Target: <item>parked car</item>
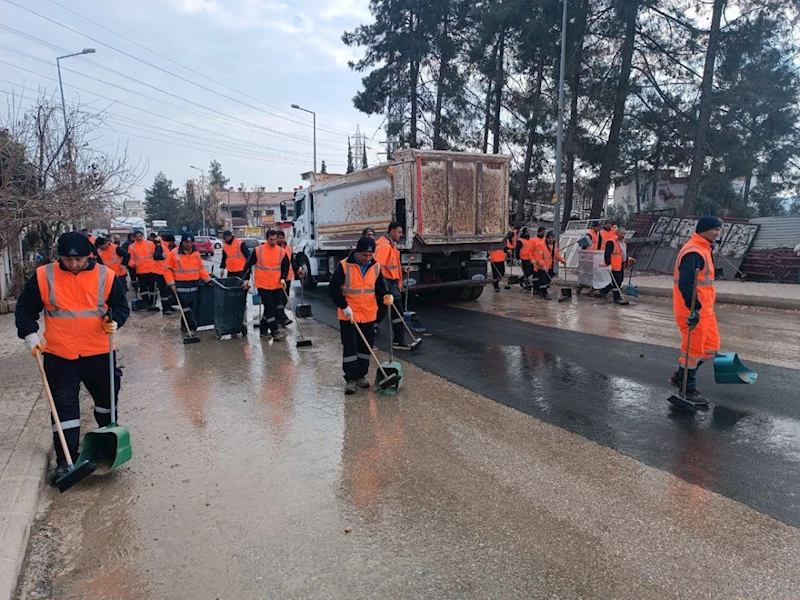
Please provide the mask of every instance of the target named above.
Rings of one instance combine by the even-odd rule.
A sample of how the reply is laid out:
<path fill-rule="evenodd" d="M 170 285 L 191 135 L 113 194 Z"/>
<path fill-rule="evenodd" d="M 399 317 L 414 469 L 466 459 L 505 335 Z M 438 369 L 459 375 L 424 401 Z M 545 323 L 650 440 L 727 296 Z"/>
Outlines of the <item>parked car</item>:
<path fill-rule="evenodd" d="M 213 245 L 214 249 L 220 249 L 222 246 L 222 240 L 221 240 L 216 237 L 212 236 L 208 236 Z"/>
<path fill-rule="evenodd" d="M 242 240 L 246 247 L 251 251 L 256 247 L 260 245 L 265 243 L 265 240 L 256 238 L 247 237 Z"/>
<path fill-rule="evenodd" d="M 198 252 L 203 256 L 214 256 L 214 246 L 212 240 L 207 236 L 196 236 L 194 245 Z"/>

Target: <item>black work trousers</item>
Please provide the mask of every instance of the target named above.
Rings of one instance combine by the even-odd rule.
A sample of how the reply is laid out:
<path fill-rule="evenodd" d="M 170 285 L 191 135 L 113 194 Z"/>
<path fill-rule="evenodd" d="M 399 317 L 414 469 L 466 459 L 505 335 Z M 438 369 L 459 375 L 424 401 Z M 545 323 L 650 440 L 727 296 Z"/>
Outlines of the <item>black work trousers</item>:
<path fill-rule="evenodd" d="M 505 275 L 506 266 L 505 261 L 500 262 L 492 262 L 492 272 L 491 274 L 493 279 L 502 279 Z M 495 290 L 499 290 L 499 281 L 494 281 L 493 284 Z"/>
<path fill-rule="evenodd" d="M 404 336 L 405 332 L 403 322 L 403 318 L 389 306 L 384 305 L 382 299 L 379 299 L 377 318 L 375 323 L 379 326 L 390 312 L 390 320 L 392 324 L 392 333 L 395 343 L 401 344 L 404 343 Z M 385 279 L 388 293 L 392 295 L 394 304 L 401 316 L 403 312 L 402 300 L 403 296 L 398 280 Z"/>
<path fill-rule="evenodd" d="M 197 323 L 194 317 L 194 307 L 197 302 L 198 293 L 196 289 L 200 282 L 193 282 L 195 290 L 193 291 L 184 291 L 179 287 L 177 288 L 178 292 L 177 294 L 178 300 L 188 323 L 188 326 L 191 331 L 196 331 L 197 327 Z M 185 329 L 186 326 L 181 316 L 181 329 Z M 179 282 L 183 284 L 187 282 Z"/>
<path fill-rule="evenodd" d="M 174 307 L 177 302 L 170 288 L 167 284 L 164 275 L 160 274 L 156 274 L 155 277 L 161 299 L 162 310 Z"/>
<path fill-rule="evenodd" d="M 354 381 L 367 376 L 369 369 L 369 364 L 371 356 L 370 351 L 374 341 L 374 323 L 370 322 L 357 324 L 370 346 L 366 347 L 354 324 L 348 321 L 340 321 L 340 330 L 343 347 L 343 355 L 342 364 L 345 381 Z"/>
<path fill-rule="evenodd" d="M 283 313 L 285 301 L 284 293 L 281 287 L 273 290 L 269 290 L 262 288 L 257 288 L 258 293 L 263 307 L 263 312 L 261 322 L 261 331 L 264 332 L 268 330 L 274 334 L 278 333 L 278 328 L 277 315 Z"/>
<path fill-rule="evenodd" d="M 534 270 L 532 261 L 528 260 L 522 260 L 522 267 L 525 285 L 529 285 L 533 284 L 538 290 L 538 284 L 534 278 Z"/>
<path fill-rule="evenodd" d="M 80 415 L 79 396 L 80 386 L 82 382 L 94 400 L 94 416 L 97 423 L 101 427 L 109 424 L 112 419 L 110 404 L 109 353 L 69 360 L 50 353 L 44 352 L 44 367 L 71 457 L 73 461 L 77 460 L 80 437 Z M 56 428 L 53 423 L 53 437 L 58 464 L 65 464 L 65 457 L 58 436 Z M 114 357 L 115 365 L 115 387 L 117 399 L 121 385 L 121 369 L 116 367 L 116 357 Z M 113 419 L 116 423 L 116 414 Z"/>
<path fill-rule="evenodd" d="M 137 277 L 140 294 L 148 306 L 154 306 L 156 298 L 156 292 L 157 282 L 155 273 L 139 273 Z"/>
<path fill-rule="evenodd" d="M 288 319 L 285 310 L 285 308 L 288 302 L 287 299 L 290 293 L 291 280 L 286 279 L 286 283 L 287 287 L 285 296 L 281 290 L 281 305 L 276 308 L 276 317 L 279 324 L 285 323 Z"/>
<path fill-rule="evenodd" d="M 536 280 L 538 285 L 536 290 L 544 294 L 548 293 L 550 283 L 550 279 L 554 276 L 554 272 L 552 270 L 548 271 L 543 267 L 535 272 Z"/>
<path fill-rule="evenodd" d="M 624 281 L 624 268 L 619 271 L 612 271 L 611 276 L 612 274 L 613 281 L 602 290 L 601 291 L 602 296 L 605 297 L 609 292 L 613 290 L 613 297 L 615 302 L 621 301 L 621 295 L 617 288 L 621 289 Z M 617 284 L 616 288 L 614 285 L 614 280 Z"/>

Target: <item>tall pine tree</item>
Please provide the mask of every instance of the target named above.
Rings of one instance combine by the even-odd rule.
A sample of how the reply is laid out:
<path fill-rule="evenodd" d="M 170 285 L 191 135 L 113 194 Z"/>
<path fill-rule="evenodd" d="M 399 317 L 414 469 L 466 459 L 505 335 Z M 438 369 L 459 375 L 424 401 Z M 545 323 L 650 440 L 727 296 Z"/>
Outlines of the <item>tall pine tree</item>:
<path fill-rule="evenodd" d="M 170 226 L 176 225 L 181 205 L 179 194 L 179 190 L 173 186 L 173 182 L 167 178 L 163 172 L 159 172 L 155 177 L 154 181 L 151 187 L 145 190 L 145 200 L 144 202 L 146 214 L 149 220 L 166 220 Z"/>

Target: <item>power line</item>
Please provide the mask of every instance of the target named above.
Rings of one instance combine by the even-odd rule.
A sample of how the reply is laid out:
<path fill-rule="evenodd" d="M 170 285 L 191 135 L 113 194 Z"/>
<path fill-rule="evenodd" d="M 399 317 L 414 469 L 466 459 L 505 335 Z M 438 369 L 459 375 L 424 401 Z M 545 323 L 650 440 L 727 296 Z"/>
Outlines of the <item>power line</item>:
<path fill-rule="evenodd" d="M 6 2 L 67 30 L 84 37 L 94 42 L 139 62 L 204 90 L 253 109 L 287 121 L 307 127 L 312 125 L 306 121 L 300 121 L 283 116 L 252 105 L 222 93 L 172 72 L 147 61 L 86 34 L 19 4 L 11 0 L 5 0 Z M 347 134 L 322 127 L 318 127 L 318 130 L 323 131 L 337 135 L 342 135 L 346 136 Z M 86 61 L 93 64 L 93 61 Z"/>
<path fill-rule="evenodd" d="M 110 86 L 143 98 L 180 110 L 185 113 L 192 114 L 227 126 L 236 128 L 253 133 L 275 137 L 281 140 L 295 143 L 300 142 L 310 143 L 310 140 L 297 136 L 291 136 L 291 134 L 279 132 L 281 134 L 271 133 L 273 130 L 233 117 L 221 114 L 229 120 L 225 120 L 206 114 L 195 111 L 183 106 L 178 105 L 114 84 L 109 83 L 74 70 L 62 68 L 67 71 Z M 88 93 L 103 99 L 146 112 L 151 112 L 115 99 L 103 96 L 95 92 L 72 85 L 74 89 Z M 0 59 L 0 63 L 9 65 L 18 69 L 54 82 L 59 80 L 48 76 Z M 318 146 L 341 152 L 341 148 L 333 148 L 323 144 Z M 45 59 L 37 58 L 36 60 L 49 64 Z M 259 130 L 267 130 L 267 134 Z M 238 122 L 246 126 L 235 124 Z M 255 127 L 260 131 L 253 131 Z"/>
<path fill-rule="evenodd" d="M 250 122 L 240 118 L 231 116 L 219 111 L 167 91 L 95 62 L 86 60 L 90 64 L 161 93 L 202 109 L 239 122 L 247 124 L 272 133 L 284 136 L 289 136 L 292 141 L 301 140 L 311 143 L 311 138 L 293 135 L 289 132 L 277 130 Z M 84 73 L 62 66 L 62 70 L 120 89 L 129 93 L 135 94 L 160 103 L 175 107 L 174 105 L 130 89 L 96 78 Z M 21 51 L 12 47 L 0 44 L 0 46 L 11 52 L 18 54 L 45 64 L 52 65 L 51 61 Z M 62 52 L 67 51 L 33 37 L 26 34 L 21 35 Z M 333 140 L 323 140 L 322 142 L 339 143 Z M 11 30 L 6 26 L 0 25 L 4 29 Z M 183 111 L 186 108 L 180 107 Z"/>

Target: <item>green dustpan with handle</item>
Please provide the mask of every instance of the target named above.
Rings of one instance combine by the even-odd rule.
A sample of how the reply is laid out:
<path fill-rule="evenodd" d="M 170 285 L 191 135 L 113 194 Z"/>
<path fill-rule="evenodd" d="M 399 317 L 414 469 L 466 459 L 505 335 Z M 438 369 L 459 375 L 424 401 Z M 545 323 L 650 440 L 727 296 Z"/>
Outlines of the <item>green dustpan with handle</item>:
<path fill-rule="evenodd" d="M 718 384 L 754 384 L 758 378 L 758 374 L 745 366 L 740 360 L 736 353 L 717 353 L 713 361 L 715 381 Z"/>
<path fill-rule="evenodd" d="M 389 329 L 389 346 L 390 360 L 380 363 L 380 367 L 377 373 L 374 386 L 377 394 L 386 395 L 394 395 L 399 391 L 403 376 L 403 367 L 401 363 L 394 360 L 393 353 L 393 348 L 394 342 L 391 310 L 387 315 L 387 321 Z M 390 385 L 382 387 L 380 384 L 386 377 L 391 377 L 396 374 L 395 381 Z"/>
<path fill-rule="evenodd" d="M 132 450 L 129 429 L 116 425 L 116 400 L 113 340 L 113 335 L 109 335 L 109 361 L 111 422 L 105 426 L 90 432 L 85 435 L 79 461 L 83 459 L 93 462 L 98 466 L 98 470 L 112 471 L 132 458 Z"/>

